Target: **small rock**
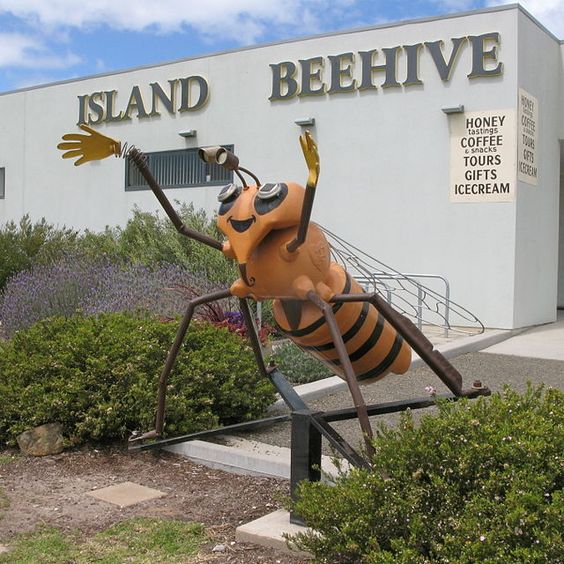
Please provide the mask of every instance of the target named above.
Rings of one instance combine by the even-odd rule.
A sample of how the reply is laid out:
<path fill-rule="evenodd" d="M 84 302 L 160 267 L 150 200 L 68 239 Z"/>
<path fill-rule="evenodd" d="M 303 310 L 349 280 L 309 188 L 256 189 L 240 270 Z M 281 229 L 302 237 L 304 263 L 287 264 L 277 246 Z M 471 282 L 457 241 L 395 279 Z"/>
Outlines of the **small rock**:
<path fill-rule="evenodd" d="M 223 544 L 219 544 L 213 547 L 212 552 L 225 552 L 226 550 L 226 546 Z"/>
<path fill-rule="evenodd" d="M 9 552 L 10 550 L 11 549 L 7 546 L 0 544 L 0 554 L 4 554 Z"/>
<path fill-rule="evenodd" d="M 25 454 L 36 456 L 44 456 L 58 454 L 62 452 L 64 448 L 62 432 L 62 426 L 57 423 L 49 423 L 24 432 L 17 437 L 17 441 L 21 451 Z"/>

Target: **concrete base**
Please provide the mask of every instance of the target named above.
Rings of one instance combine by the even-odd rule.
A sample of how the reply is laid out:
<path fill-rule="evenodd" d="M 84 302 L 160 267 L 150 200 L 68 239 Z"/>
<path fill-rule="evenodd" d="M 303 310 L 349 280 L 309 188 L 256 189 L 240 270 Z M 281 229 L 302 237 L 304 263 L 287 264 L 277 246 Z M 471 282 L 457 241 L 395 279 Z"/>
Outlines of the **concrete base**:
<path fill-rule="evenodd" d="M 275 446 L 240 438 L 223 436 L 222 438 L 225 444 L 218 444 L 197 440 L 191 441 L 170 446 L 165 449 L 190 459 L 196 463 L 240 474 L 256 475 L 290 479 L 290 462 L 291 454 L 289 448 Z M 328 476 L 336 476 L 338 472 L 330 457 L 322 456 L 322 479 L 327 479 Z M 344 471 L 349 467 L 345 460 L 342 465 Z"/>
<path fill-rule="evenodd" d="M 283 552 L 305 557 L 311 557 L 310 554 L 288 546 L 287 542 L 283 535 L 294 535 L 298 533 L 307 531 L 307 528 L 297 525 L 291 524 L 289 518 L 289 512 L 284 510 L 278 510 L 272 513 L 248 523 L 240 526 L 236 530 L 236 540 L 240 542 L 247 542 L 275 549 Z"/>

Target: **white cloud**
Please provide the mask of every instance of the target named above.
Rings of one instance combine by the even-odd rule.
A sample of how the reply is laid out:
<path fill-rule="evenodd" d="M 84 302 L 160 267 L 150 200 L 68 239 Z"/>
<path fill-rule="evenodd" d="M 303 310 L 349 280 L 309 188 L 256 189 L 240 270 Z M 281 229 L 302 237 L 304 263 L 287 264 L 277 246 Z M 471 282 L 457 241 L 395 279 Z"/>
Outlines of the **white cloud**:
<path fill-rule="evenodd" d="M 17 33 L 0 33 L 0 67 L 38 68 L 49 69 L 56 69 L 67 68 L 76 64 L 80 61 L 79 57 L 69 52 L 62 55 L 56 54 L 48 50 L 40 40 L 30 36 Z"/>
<path fill-rule="evenodd" d="M 37 42 L 31 38 L 21 34 L 11 33 L 0 33 L 0 67 L 15 65 L 18 65 L 24 59 L 28 58 L 30 52 L 37 48 Z"/>
<path fill-rule="evenodd" d="M 241 44 L 257 40 L 269 27 L 293 25 L 305 34 L 315 30 L 318 20 L 326 12 L 353 4 L 355 0 L 268 0 L 239 0 L 235 3 L 231 0 L 162 0 L 158 2 L 151 0 L 137 0 L 133 2 L 120 2 L 113 0 L 99 0 L 88 2 L 79 2 L 72 0 L 0 0 L 0 13 L 9 13 L 31 24 L 39 25 L 42 29 L 80 28 L 103 25 L 116 29 L 136 31 L 151 30 L 162 33 L 184 30 L 188 27 L 208 35 L 222 33 L 229 38 L 239 39 Z"/>
<path fill-rule="evenodd" d="M 519 3 L 541 23 L 554 34 L 562 40 L 564 37 L 564 0 L 521 0 Z M 488 0 L 488 6 L 495 6 L 504 4 L 513 3 L 514 0 Z"/>

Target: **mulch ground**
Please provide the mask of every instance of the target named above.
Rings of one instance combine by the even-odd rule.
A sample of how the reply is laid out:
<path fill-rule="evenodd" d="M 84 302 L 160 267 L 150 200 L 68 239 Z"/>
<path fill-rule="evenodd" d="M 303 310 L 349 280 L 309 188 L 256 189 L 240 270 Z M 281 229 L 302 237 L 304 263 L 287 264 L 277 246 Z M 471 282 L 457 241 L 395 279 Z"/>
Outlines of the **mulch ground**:
<path fill-rule="evenodd" d="M 202 561 L 249 564 L 258 562 L 265 563 L 298 564 L 306 560 L 274 550 L 235 541 L 235 527 L 269 513 L 282 506 L 281 500 L 289 495 L 288 481 L 231 474 L 198 465 L 173 454 L 164 452 L 147 452 L 131 454 L 115 448 L 93 448 L 65 452 L 57 456 L 37 457 L 17 456 L 10 462 L 0 464 L 0 487 L 9 498 L 11 504 L 0 520 L 0 544 L 9 545 L 12 538 L 18 533 L 31 531 L 39 525 L 53 526 L 63 531 L 79 532 L 84 539 L 122 520 L 139 516 L 151 516 L 203 523 L 210 535 L 210 542 L 202 550 Z M 86 492 L 126 481 L 130 481 L 165 492 L 166 496 L 124 508 L 88 496 Z M 213 548 L 220 544 L 225 546 L 225 552 L 213 552 Z"/>

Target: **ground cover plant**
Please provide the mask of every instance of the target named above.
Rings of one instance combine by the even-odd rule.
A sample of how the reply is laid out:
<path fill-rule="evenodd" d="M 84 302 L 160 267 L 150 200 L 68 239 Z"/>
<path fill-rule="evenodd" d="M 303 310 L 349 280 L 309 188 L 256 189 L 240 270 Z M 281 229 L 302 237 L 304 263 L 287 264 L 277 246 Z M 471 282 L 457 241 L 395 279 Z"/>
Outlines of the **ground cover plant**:
<path fill-rule="evenodd" d="M 332 371 L 320 361 L 304 351 L 291 341 L 287 341 L 274 348 L 272 357 L 279 369 L 287 378 L 291 383 L 298 384 L 303 384 L 323 379 L 335 375 Z"/>
<path fill-rule="evenodd" d="M 334 488 L 320 483 L 304 483 L 300 489 L 300 499 L 295 507 L 315 532 L 296 536 L 298 546 L 313 553 L 318 562 L 382 563 L 475 562 L 532 562 L 553 563 L 561 561 L 564 550 L 562 537 L 564 506 L 562 454 L 564 450 L 564 393 L 554 389 L 530 388 L 523 396 L 509 389 L 491 398 L 440 404 L 438 416 L 425 415 L 417 427 L 409 413 L 404 415 L 398 428 L 382 430 L 374 442 L 376 451 L 373 470 L 355 470 L 339 477 Z"/>
<path fill-rule="evenodd" d="M 63 426 L 65 435 L 73 444 L 125 438 L 134 430 L 153 429 L 157 379 L 178 327 L 178 319 L 166 323 L 152 316 L 142 316 L 124 312 L 87 316 L 80 314 L 66 318 L 57 317 L 39 322 L 27 329 L 16 332 L 11 339 L 0 343 L 0 443 L 14 444 L 16 435 L 31 427 L 50 422 L 60 422 Z M 274 398 L 273 388 L 269 382 L 259 376 L 252 352 L 246 341 L 236 334 L 208 323 L 194 321 L 184 342 L 171 376 L 168 392 L 167 433 L 187 433 L 259 417 Z"/>
<path fill-rule="evenodd" d="M 183 313 L 190 298 L 211 291 L 212 287 L 210 283 L 177 265 L 165 263 L 151 266 L 119 262 L 104 256 L 95 257 L 70 254 L 48 264 L 36 264 L 29 269 L 18 273 L 9 280 L 0 299 L 0 313 L 4 334 L 8 337 L 40 320 L 56 316 L 70 316 L 78 312 L 88 315 L 124 311 L 136 312 L 141 311 L 169 317 L 174 317 Z"/>
<path fill-rule="evenodd" d="M 31 534 L 22 534 L 17 538 L 8 554 L 0 555 L 0 563 L 24 564 L 72 562 L 76 564 L 89 564 L 93 562 L 127 562 L 133 564 L 151 564 L 157 562 L 166 562 L 170 564 L 190 562 L 207 539 L 202 524 L 157 518 L 140 517 L 123 521 L 114 525 L 83 542 L 77 541 L 72 534 L 65 534 L 54 528 L 44 527 Z"/>

